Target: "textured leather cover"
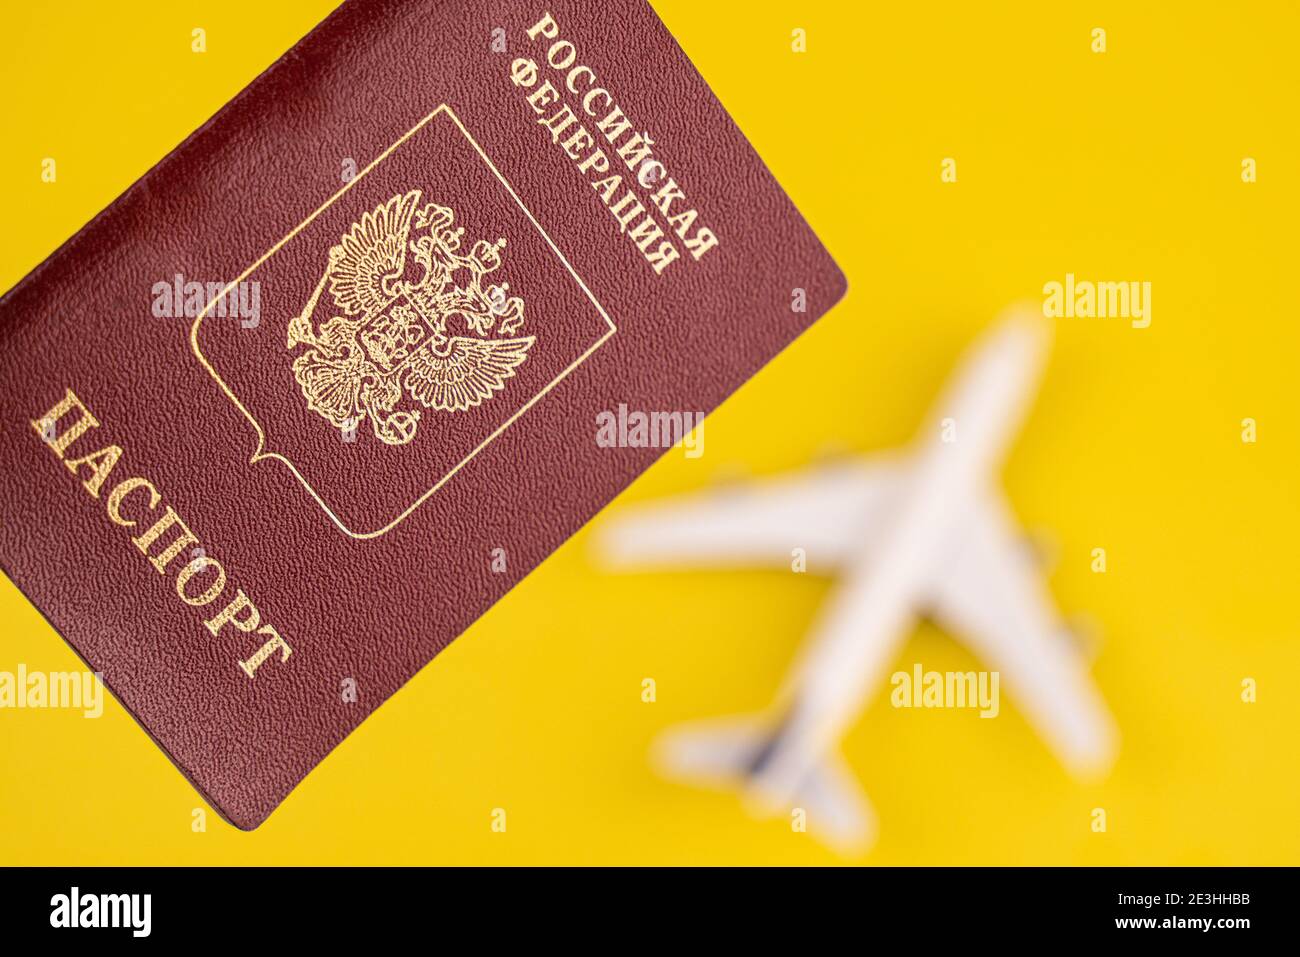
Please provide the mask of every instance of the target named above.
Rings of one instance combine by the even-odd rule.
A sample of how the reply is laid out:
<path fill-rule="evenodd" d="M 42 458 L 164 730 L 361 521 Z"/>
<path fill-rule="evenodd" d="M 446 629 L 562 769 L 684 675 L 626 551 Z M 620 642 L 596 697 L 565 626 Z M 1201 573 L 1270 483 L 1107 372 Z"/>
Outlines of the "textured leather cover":
<path fill-rule="evenodd" d="M 661 447 L 601 447 L 596 417 L 612 410 L 708 412 L 844 294 L 844 277 L 650 8 L 635 0 L 417 3 L 353 1 L 338 10 L 0 301 L 0 565 L 218 811 L 240 828 L 255 828 L 308 772 L 366 716 L 664 452 Z M 258 290 L 259 306 L 204 286 L 199 318 L 191 282 Z"/>

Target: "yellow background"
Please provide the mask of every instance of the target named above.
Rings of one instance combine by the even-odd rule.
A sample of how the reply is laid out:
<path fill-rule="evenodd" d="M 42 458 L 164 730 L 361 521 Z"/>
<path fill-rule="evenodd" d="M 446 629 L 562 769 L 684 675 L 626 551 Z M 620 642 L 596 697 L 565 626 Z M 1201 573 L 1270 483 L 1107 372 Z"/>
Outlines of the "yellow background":
<path fill-rule="evenodd" d="M 1297 15 L 1291 4 L 1165 4 L 859 4 L 671 0 L 654 6 L 850 277 L 849 298 L 709 419 L 702 460 L 671 453 L 610 507 L 804 466 L 835 450 L 868 451 L 907 440 L 963 348 L 1010 301 L 1041 301 L 1042 284 L 1072 271 L 1081 279 L 1151 281 L 1153 325 L 1141 331 L 1122 321 L 1061 320 L 1042 394 L 1003 471 L 1008 497 L 1027 528 L 1050 529 L 1060 557 L 1049 583 L 1063 612 L 1091 617 L 1101 642 L 1093 671 L 1122 728 L 1122 755 L 1107 781 L 1084 786 L 1069 779 L 1006 696 L 998 721 L 979 721 L 971 711 L 893 711 L 882 686 L 844 746 L 880 817 L 880 838 L 865 863 L 1300 863 L 1295 550 L 1300 533 L 1295 256 L 1300 145 L 1295 119 Z M 599 567 L 589 528 L 566 545 L 353 734 L 256 833 L 240 833 L 209 812 L 206 834 L 190 831 L 197 794 L 114 701 L 98 722 L 60 711 L 0 711 L 0 863 L 842 862 L 784 820 L 752 822 L 734 795 L 693 790 L 657 779 L 645 759 L 655 732 L 677 721 L 763 708 L 831 585 L 787 572 L 612 574 Z M 14 284 L 323 17 L 333 3 L 210 2 L 8 4 L 0 20 L 0 289 Z M 0 583 L 0 670 L 75 670 L 79 662 L 8 581 Z M 979 668 L 958 642 L 925 624 L 905 644 L 897 667 Z M 43 157 L 58 159 L 57 184 L 39 181 Z M 942 158 L 957 159 L 958 183 L 940 183 Z M 189 52 L 194 26 L 207 29 L 208 53 Z M 1091 808 L 1108 810 L 1108 833 L 1090 831 Z M 1107 549 L 1108 573 L 1090 572 L 1092 548 Z M 1107 53 L 1090 52 L 1092 27 L 1107 29 Z M 657 679 L 658 703 L 641 703 L 642 678 Z M 1258 420 L 1258 443 L 1241 442 L 1242 418 Z M 1241 702 L 1242 678 L 1258 681 L 1258 703 Z M 1245 156 L 1258 160 L 1258 183 L 1240 180 Z M 489 829 L 494 807 L 508 810 L 506 834 Z M 807 30 L 808 52 L 791 52 L 792 28 Z"/>

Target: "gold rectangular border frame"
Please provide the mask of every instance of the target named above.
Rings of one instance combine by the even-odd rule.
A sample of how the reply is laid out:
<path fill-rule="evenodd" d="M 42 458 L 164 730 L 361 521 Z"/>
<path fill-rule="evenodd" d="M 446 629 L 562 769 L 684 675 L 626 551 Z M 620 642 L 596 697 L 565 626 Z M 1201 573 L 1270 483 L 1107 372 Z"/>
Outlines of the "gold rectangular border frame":
<path fill-rule="evenodd" d="M 588 358 L 616 332 L 617 328 L 606 311 L 549 235 L 449 106 L 443 103 L 416 124 L 258 259 L 208 303 L 196 318 L 190 334 L 191 348 L 206 370 L 253 426 L 257 434 L 258 444 L 248 463 L 253 464 L 264 459 L 277 459 L 286 465 L 340 530 L 354 539 L 370 539 L 384 535 L 404 520 L 538 401 Z M 442 113 L 449 117 L 532 223 L 595 307 L 610 328 L 600 338 L 486 438 L 463 459 L 394 519 L 382 528 L 369 532 L 355 532 L 344 524 L 291 461 L 278 453 L 265 451 L 265 433 L 260 425 L 203 355 L 198 344 L 198 331 L 203 320 L 228 291 L 240 283 L 413 135 Z"/>

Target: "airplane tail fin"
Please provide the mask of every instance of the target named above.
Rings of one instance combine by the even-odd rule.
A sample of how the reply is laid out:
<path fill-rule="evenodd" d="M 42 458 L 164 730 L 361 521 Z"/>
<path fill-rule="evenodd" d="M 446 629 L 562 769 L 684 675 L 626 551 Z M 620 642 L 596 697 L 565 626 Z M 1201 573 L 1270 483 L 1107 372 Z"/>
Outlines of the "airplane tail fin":
<path fill-rule="evenodd" d="M 747 718 L 696 723 L 669 730 L 655 744 L 654 764 L 664 776 L 687 783 L 709 786 L 739 786 L 749 799 L 746 804 L 757 817 L 772 816 L 786 810 L 804 812 L 807 828 L 836 850 L 848 854 L 865 851 L 875 839 L 876 825 L 874 811 L 841 756 L 828 753 L 802 778 L 791 799 L 779 803 L 763 791 L 758 773 L 774 744 L 774 732 L 763 720 Z"/>

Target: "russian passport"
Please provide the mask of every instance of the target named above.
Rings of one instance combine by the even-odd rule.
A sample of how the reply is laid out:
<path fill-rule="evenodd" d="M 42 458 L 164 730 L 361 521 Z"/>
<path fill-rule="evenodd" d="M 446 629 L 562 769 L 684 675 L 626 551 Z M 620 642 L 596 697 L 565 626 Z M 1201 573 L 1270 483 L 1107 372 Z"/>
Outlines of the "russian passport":
<path fill-rule="evenodd" d="M 616 410 L 654 411 L 663 429 L 711 410 L 844 295 L 843 275 L 651 8 L 640 0 L 424 3 L 351 0 L 327 19 L 0 300 L 0 566 L 214 808 L 237 827 L 255 828 L 336 744 L 664 452 L 664 442 L 600 443 L 596 425 Z"/>

